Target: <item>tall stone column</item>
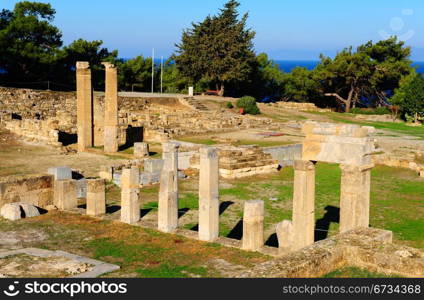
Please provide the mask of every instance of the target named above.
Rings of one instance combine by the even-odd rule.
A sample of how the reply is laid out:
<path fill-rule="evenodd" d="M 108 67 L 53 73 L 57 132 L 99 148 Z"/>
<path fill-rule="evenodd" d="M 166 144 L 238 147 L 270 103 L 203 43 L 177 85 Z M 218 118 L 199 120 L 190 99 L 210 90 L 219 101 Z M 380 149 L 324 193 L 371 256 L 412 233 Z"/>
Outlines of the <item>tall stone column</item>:
<path fill-rule="evenodd" d="M 86 209 L 87 215 L 96 216 L 101 215 L 106 213 L 105 189 L 105 179 L 87 179 L 87 190 Z"/>
<path fill-rule="evenodd" d="M 246 250 L 256 251 L 263 247 L 264 243 L 264 202 L 261 200 L 249 200 L 245 201 L 243 218 L 243 227 L 242 248 Z"/>
<path fill-rule="evenodd" d="M 93 109 L 91 77 L 91 72 L 90 67 L 88 62 L 77 62 L 76 67 L 76 74 L 77 78 L 76 82 L 77 88 L 77 123 L 78 145 L 78 152 L 82 152 L 86 150 L 85 149 L 93 146 Z"/>
<path fill-rule="evenodd" d="M 372 164 L 363 166 L 342 165 L 340 166 L 342 171 L 341 181 L 340 204 L 340 232 L 344 232 L 362 227 L 369 227 L 370 190 L 371 174 Z"/>
<path fill-rule="evenodd" d="M 291 248 L 293 250 L 297 250 L 310 245 L 314 243 L 315 219 L 315 163 L 311 161 L 295 160 L 294 165 L 294 188 L 293 201 L 292 232 L 293 236 L 291 238 L 293 244 Z"/>
<path fill-rule="evenodd" d="M 205 241 L 213 241 L 217 239 L 219 234 L 219 180 L 218 157 L 217 149 L 206 147 L 200 149 L 200 163 L 199 186 L 199 239 Z"/>
<path fill-rule="evenodd" d="M 160 231 L 169 233 L 174 231 L 178 225 L 178 193 L 174 189 L 175 183 L 177 180 L 175 172 L 164 169 L 161 174 L 160 181 L 159 199 L 158 206 L 158 228 Z"/>
<path fill-rule="evenodd" d="M 137 167 L 133 167 L 130 169 L 123 169 L 121 177 L 121 221 L 125 223 L 132 224 L 138 222 L 140 219 L 140 212 L 139 189 L 139 170 Z"/>
<path fill-rule="evenodd" d="M 109 153 L 113 153 L 118 151 L 118 93 L 117 70 L 113 64 L 106 62 L 101 63 L 105 66 L 105 102 L 104 107 L 105 111 L 104 122 L 104 152 Z"/>

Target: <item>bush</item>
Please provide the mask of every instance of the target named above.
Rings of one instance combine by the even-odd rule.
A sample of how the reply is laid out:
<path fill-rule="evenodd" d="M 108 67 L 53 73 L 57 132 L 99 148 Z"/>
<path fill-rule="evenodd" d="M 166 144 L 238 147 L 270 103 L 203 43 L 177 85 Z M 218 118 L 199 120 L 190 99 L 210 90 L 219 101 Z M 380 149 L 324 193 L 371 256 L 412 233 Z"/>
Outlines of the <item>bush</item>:
<path fill-rule="evenodd" d="M 231 102 L 227 102 L 226 105 L 227 108 L 230 109 L 234 108 L 233 104 Z"/>
<path fill-rule="evenodd" d="M 245 113 L 249 114 L 256 115 L 261 113 L 258 107 L 257 108 L 256 99 L 253 97 L 249 96 L 245 96 L 239 99 L 238 99 L 236 104 L 238 108 L 243 108 Z"/>
<path fill-rule="evenodd" d="M 374 109 L 370 108 L 353 108 L 351 109 L 351 113 L 356 114 L 375 115 L 380 115 L 389 114 L 392 112 L 386 107 L 378 107 Z"/>

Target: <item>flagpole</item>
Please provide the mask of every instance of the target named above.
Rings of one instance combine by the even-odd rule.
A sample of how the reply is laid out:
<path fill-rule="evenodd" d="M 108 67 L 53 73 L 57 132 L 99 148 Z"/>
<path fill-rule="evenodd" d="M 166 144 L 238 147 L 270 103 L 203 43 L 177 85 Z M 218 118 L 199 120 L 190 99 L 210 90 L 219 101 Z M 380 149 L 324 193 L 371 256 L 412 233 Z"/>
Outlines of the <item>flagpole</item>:
<path fill-rule="evenodd" d="M 161 93 L 163 93 L 163 55 L 161 58 Z"/>
<path fill-rule="evenodd" d="M 154 47 L 152 50 L 152 74 L 151 89 L 151 93 L 155 92 L 154 91 L 154 54 L 155 56 Z"/>

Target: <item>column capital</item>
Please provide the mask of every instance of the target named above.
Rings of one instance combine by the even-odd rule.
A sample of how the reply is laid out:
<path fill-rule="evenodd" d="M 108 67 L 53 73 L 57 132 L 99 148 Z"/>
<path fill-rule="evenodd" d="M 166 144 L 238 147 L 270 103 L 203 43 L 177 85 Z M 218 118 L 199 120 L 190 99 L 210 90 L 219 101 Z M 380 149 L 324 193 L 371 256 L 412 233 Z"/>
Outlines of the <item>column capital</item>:
<path fill-rule="evenodd" d="M 89 62 L 85 61 L 77 61 L 76 64 L 76 68 L 79 69 L 90 69 L 90 67 Z"/>
<path fill-rule="evenodd" d="M 175 152 L 178 150 L 179 146 L 180 145 L 174 142 L 167 142 L 162 144 L 163 150 L 164 153 Z"/>
<path fill-rule="evenodd" d="M 294 163 L 294 169 L 296 170 L 303 171 L 314 170 L 316 162 L 315 161 L 303 160 L 295 160 Z"/>
<path fill-rule="evenodd" d="M 116 69 L 116 66 L 113 64 L 109 62 L 102 62 L 101 64 L 107 69 Z"/>
<path fill-rule="evenodd" d="M 216 158 L 218 155 L 218 153 L 217 148 L 213 147 L 203 147 L 199 149 L 199 152 L 202 157 L 212 158 Z"/>

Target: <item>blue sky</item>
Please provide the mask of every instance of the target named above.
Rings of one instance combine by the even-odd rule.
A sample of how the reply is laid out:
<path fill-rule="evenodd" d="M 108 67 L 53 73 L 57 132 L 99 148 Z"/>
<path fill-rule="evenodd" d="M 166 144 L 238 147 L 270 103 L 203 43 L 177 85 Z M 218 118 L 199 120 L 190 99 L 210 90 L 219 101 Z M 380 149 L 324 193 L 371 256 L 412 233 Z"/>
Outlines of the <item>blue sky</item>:
<path fill-rule="evenodd" d="M 334 55 L 337 51 L 348 45 L 356 46 L 369 40 L 377 41 L 388 35 L 395 34 L 404 38 L 409 46 L 413 47 L 413 59 L 424 61 L 424 0 L 358 0 L 354 1 L 334 0 L 240 0 L 242 13 L 249 12 L 249 26 L 256 30 L 255 47 L 256 52 L 267 52 L 272 59 L 301 60 L 317 59 L 319 53 Z M 67 44 L 80 37 L 89 40 L 99 39 L 104 41 L 104 45 L 110 49 L 118 49 L 121 57 L 131 57 L 141 54 L 147 56 L 151 55 L 151 49 L 155 48 L 157 56 L 169 56 L 175 49 L 174 44 L 179 42 L 182 30 L 190 26 L 191 22 L 202 21 L 206 15 L 217 13 L 227 0 L 164 0 L 160 1 L 130 0 L 42 0 L 52 4 L 57 13 L 54 23 L 62 30 L 64 42 Z M 12 9 L 17 0 L 0 0 L 0 7 Z"/>

